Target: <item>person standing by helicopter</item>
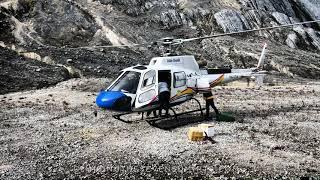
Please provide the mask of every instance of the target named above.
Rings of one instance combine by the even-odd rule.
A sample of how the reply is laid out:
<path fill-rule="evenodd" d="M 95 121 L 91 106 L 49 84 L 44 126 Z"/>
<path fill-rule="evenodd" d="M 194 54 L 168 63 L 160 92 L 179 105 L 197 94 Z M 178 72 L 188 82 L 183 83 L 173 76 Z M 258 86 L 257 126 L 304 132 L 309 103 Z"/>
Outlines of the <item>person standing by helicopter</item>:
<path fill-rule="evenodd" d="M 214 97 L 211 91 L 209 92 L 203 94 L 203 95 L 206 102 L 206 119 L 209 119 L 210 105 L 213 108 L 216 114 L 217 117 L 220 114 L 214 103 Z"/>
<path fill-rule="evenodd" d="M 160 106 L 159 111 L 159 115 L 160 117 L 162 113 L 162 109 L 165 109 L 166 112 L 165 115 L 168 115 L 169 106 L 170 94 L 167 82 L 159 82 L 158 86 L 159 92 L 159 98 Z"/>

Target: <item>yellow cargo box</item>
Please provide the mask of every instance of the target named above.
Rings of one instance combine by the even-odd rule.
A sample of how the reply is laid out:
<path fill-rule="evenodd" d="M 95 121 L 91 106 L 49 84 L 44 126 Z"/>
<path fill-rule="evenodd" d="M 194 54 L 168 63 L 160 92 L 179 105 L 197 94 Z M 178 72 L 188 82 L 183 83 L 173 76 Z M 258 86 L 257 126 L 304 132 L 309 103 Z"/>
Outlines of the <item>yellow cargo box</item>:
<path fill-rule="evenodd" d="M 188 135 L 188 139 L 192 141 L 202 141 L 204 138 L 203 134 L 203 130 L 201 128 L 197 127 L 191 127 L 190 129 L 189 127 Z"/>

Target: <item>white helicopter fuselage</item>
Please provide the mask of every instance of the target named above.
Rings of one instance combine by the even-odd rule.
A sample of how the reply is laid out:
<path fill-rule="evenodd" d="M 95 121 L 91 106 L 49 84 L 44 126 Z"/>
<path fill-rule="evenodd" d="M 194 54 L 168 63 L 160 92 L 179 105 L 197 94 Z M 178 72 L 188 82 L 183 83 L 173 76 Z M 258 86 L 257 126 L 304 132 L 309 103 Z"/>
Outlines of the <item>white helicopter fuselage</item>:
<path fill-rule="evenodd" d="M 168 84 L 170 91 L 170 104 L 173 106 L 184 102 L 192 98 L 195 94 L 210 92 L 212 88 L 221 84 L 231 82 L 243 78 L 262 75 L 264 72 L 260 71 L 256 68 L 246 69 L 200 69 L 198 64 L 193 56 L 170 56 L 166 57 L 156 57 L 151 59 L 149 65 L 138 65 L 124 69 L 117 79 L 108 87 L 106 91 L 121 91 L 127 96 L 131 97 L 131 111 L 146 111 L 157 108 L 159 106 L 158 97 L 159 93 L 158 88 L 158 82 L 165 82 Z"/>
<path fill-rule="evenodd" d="M 98 95 L 96 99 L 96 104 L 101 108 L 115 111 L 136 112 L 141 112 L 154 110 L 158 108 L 160 104 L 158 96 L 159 95 L 158 82 L 167 82 L 170 92 L 170 106 L 174 106 L 184 102 L 190 99 L 197 93 L 210 93 L 212 88 L 218 85 L 238 80 L 242 78 L 248 78 L 255 77 L 257 83 L 262 83 L 266 71 L 262 71 L 267 44 L 265 44 L 262 51 L 257 67 L 248 69 L 200 69 L 194 57 L 195 56 L 172 56 L 152 58 L 149 64 L 145 66 L 139 65 L 127 68 L 121 71 L 118 77 L 106 90 L 102 90 Z M 160 45 L 164 49 L 177 45 L 187 42 L 237 34 L 254 32 L 258 31 L 289 27 L 297 25 L 309 24 L 319 22 L 320 20 L 315 20 L 270 27 L 266 27 L 257 29 L 253 29 L 237 32 L 233 32 L 193 38 L 184 39 L 164 38 L 159 41 L 152 42 L 150 45 Z M 149 43 L 144 44 L 120 45 L 117 47 L 124 47 L 148 45 Z M 102 47 L 116 47 L 114 46 L 99 46 Z"/>

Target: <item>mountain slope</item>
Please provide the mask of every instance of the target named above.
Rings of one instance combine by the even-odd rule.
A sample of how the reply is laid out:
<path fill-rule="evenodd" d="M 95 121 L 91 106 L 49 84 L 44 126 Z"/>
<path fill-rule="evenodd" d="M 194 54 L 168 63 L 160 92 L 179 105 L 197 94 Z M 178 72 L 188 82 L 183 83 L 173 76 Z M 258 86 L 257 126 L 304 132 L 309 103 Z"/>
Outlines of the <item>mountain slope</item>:
<path fill-rule="evenodd" d="M 174 37 L 181 38 L 196 37 L 216 33 L 229 32 L 291 23 L 319 19 L 320 5 L 319 1 L 309 0 L 220 0 L 215 1 L 201 0 L 54 0 L 2 0 L 0 4 L 1 9 L 0 13 L 1 29 L 0 40 L 3 47 L 13 50 L 20 54 L 27 52 L 36 53 L 41 61 L 46 57 L 50 57 L 55 63 L 68 66 L 67 62 L 70 58 L 74 62 L 73 66 L 85 76 L 112 77 L 122 68 L 139 63 L 147 63 L 151 57 L 158 55 L 158 49 L 138 48 L 128 48 L 88 49 L 76 48 L 82 46 L 115 45 L 151 42 L 164 37 Z M 320 65 L 317 59 L 320 49 L 320 23 L 316 23 L 308 25 L 267 31 L 232 37 L 227 37 L 205 41 L 196 41 L 184 44 L 182 48 L 177 50 L 177 54 L 194 54 L 199 55 L 208 60 L 211 66 L 227 66 L 242 67 L 237 62 L 244 58 L 247 64 L 252 65 L 256 63 L 260 47 L 256 45 L 267 41 L 272 50 L 267 58 L 267 64 L 268 70 L 274 70 L 289 76 L 300 76 L 310 78 L 319 78 L 318 73 Z M 247 52 L 252 49 L 255 56 Z M 247 48 L 244 52 L 243 47 Z"/>

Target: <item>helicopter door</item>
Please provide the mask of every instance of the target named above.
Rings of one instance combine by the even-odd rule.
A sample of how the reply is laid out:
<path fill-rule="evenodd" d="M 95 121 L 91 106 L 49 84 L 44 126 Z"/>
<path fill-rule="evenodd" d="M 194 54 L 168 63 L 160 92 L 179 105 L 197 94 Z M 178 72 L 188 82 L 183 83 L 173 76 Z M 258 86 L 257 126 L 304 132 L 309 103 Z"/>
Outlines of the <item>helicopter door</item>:
<path fill-rule="evenodd" d="M 187 88 L 186 81 L 187 81 L 185 72 L 182 71 L 178 72 L 174 72 L 173 75 L 173 87 L 171 91 L 172 96 L 176 98 L 173 98 L 173 102 L 175 102 L 186 101 L 188 98 L 188 96 L 187 96 L 183 93 L 186 88 Z"/>
<path fill-rule="evenodd" d="M 155 70 L 150 70 L 145 73 L 142 80 L 141 86 L 138 88 L 137 95 L 135 103 L 135 108 L 142 108 L 142 107 L 147 105 L 151 102 L 157 97 L 158 93 L 158 85 L 157 87 L 158 82 L 156 77 L 157 75 Z"/>

